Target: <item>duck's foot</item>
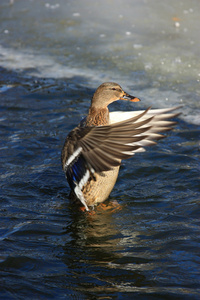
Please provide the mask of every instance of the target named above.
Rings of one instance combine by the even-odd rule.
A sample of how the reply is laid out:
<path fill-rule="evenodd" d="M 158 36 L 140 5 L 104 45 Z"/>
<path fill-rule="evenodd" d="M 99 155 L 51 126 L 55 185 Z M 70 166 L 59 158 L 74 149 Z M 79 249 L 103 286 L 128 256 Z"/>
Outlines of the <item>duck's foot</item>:
<path fill-rule="evenodd" d="M 122 209 L 122 206 L 115 200 L 111 201 L 109 201 L 109 202 L 105 204 L 106 203 L 101 203 L 97 206 L 97 210 L 100 211 L 109 211 L 114 212 Z"/>
<path fill-rule="evenodd" d="M 93 215 L 97 212 L 113 212 L 120 211 L 122 209 L 122 205 L 121 205 L 115 200 L 110 201 L 105 203 L 99 203 L 95 208 L 91 206 L 89 211 L 86 210 L 85 206 L 79 206 L 79 211 L 85 213 L 87 213 L 89 215 Z"/>
<path fill-rule="evenodd" d="M 88 211 L 85 206 L 80 206 L 79 208 L 79 212 L 80 211 L 84 213 L 87 213 L 89 215 L 94 215 L 95 214 L 95 210 L 93 209 L 92 209 Z"/>

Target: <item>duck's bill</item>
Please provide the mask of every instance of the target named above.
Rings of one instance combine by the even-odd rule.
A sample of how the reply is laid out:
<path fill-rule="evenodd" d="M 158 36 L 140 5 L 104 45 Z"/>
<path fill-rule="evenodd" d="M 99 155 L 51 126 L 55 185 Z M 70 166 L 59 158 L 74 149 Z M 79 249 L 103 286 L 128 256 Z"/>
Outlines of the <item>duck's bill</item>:
<path fill-rule="evenodd" d="M 132 96 L 126 93 L 127 94 L 123 94 L 125 95 L 119 99 L 122 100 L 127 100 L 132 102 L 136 102 L 141 101 L 139 98 Z"/>

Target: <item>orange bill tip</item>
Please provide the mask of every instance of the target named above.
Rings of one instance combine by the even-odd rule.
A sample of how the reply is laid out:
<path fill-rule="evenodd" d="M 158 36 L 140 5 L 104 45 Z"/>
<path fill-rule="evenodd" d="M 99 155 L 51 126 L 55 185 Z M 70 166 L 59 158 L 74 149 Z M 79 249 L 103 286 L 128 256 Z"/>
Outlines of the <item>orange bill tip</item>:
<path fill-rule="evenodd" d="M 142 101 L 140 99 L 135 97 L 135 98 L 129 100 L 132 102 L 137 102 Z"/>

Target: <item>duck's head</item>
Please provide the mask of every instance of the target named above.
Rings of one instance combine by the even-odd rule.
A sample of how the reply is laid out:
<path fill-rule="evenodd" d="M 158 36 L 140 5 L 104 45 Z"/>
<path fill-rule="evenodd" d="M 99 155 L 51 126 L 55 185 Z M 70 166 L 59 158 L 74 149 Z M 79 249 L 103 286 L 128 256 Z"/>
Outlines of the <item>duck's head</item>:
<path fill-rule="evenodd" d="M 118 100 L 128 100 L 134 102 L 140 101 L 139 99 L 126 93 L 119 84 L 112 82 L 105 82 L 99 86 L 95 92 L 93 97 L 92 99 L 91 106 L 92 106 L 96 108 L 104 108 L 108 106 L 111 103 Z"/>

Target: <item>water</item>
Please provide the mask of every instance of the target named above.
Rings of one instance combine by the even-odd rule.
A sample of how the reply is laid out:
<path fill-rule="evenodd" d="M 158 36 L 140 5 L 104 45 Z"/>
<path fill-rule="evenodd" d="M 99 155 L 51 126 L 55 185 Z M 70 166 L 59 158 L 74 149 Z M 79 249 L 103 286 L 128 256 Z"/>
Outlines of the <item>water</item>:
<path fill-rule="evenodd" d="M 0 97 L 0 131 L 1 135 L 0 152 L 1 201 L 0 214 L 0 299 L 199 299 L 200 294 L 199 249 L 199 168 L 199 119 L 199 18 L 199 1 L 168 1 L 164 3 L 157 1 L 61 1 L 1 1 L 0 8 Z M 146 108 L 151 105 L 155 108 L 184 104 L 181 117 L 177 118 L 178 123 L 173 132 L 167 133 L 167 138 L 145 152 L 123 162 L 118 181 L 106 205 L 113 202 L 113 208 L 105 211 L 99 206 L 91 216 L 73 210 L 68 198 L 69 189 L 61 168 L 60 153 L 66 135 L 87 112 L 89 101 L 96 87 L 105 80 L 115 80 L 129 92 L 143 99 L 140 103 L 119 102 L 112 104 L 111 110 L 126 110 Z"/>

